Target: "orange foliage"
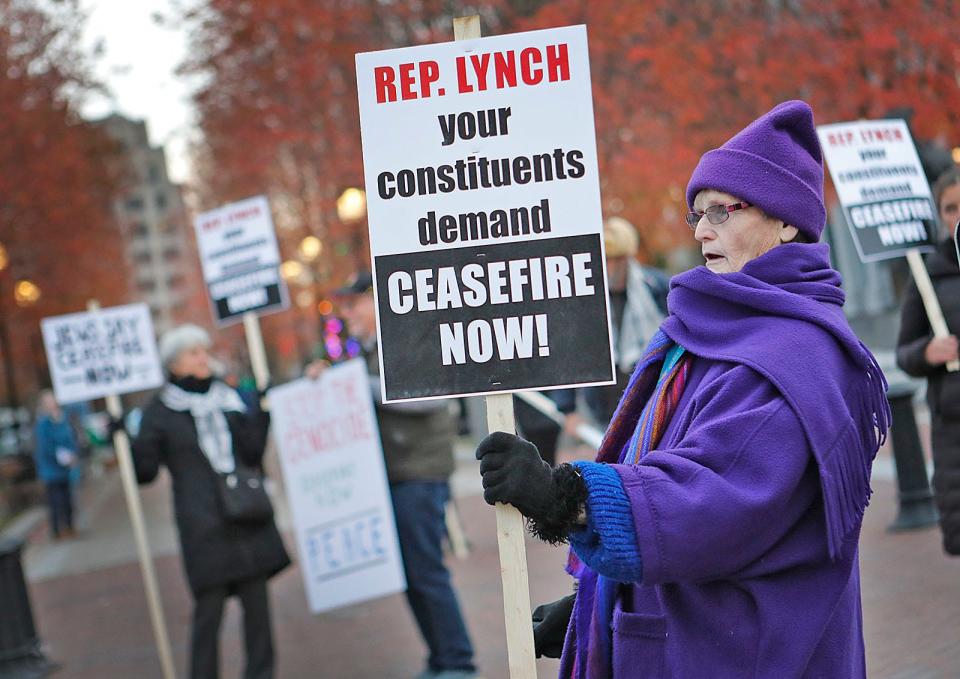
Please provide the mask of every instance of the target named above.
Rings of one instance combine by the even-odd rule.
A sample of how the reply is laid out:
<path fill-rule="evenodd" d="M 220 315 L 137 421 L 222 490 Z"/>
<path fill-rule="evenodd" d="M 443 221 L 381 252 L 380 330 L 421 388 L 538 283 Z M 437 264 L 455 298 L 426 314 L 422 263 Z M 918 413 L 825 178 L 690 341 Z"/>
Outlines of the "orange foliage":
<path fill-rule="evenodd" d="M 0 0 L 0 241 L 9 253 L 9 266 L 0 275 L 0 311 L 9 322 L 14 363 L 18 364 L 21 395 L 28 392 L 41 378 L 37 349 L 40 317 L 83 310 L 88 299 L 97 296 L 105 306 L 127 299 L 127 277 L 120 239 L 109 210 L 119 168 L 110 166 L 111 146 L 100 132 L 81 122 L 76 112 L 76 97 L 93 87 L 84 70 L 84 59 L 77 51 L 79 24 L 71 3 L 64 4 L 53 14 L 47 14 L 25 0 Z M 22 308 L 15 306 L 11 287 L 17 279 L 28 279 L 39 285 L 42 295 L 33 307 Z"/>
<path fill-rule="evenodd" d="M 960 23 L 960 4 L 949 0 L 839 0 L 829 3 L 801 0 L 649 0 L 639 3 L 616 0 L 500 0 L 481 6 L 485 35 L 582 23 L 588 28 L 603 202 L 607 214 L 622 214 L 639 227 L 647 260 L 692 242 L 683 218 L 685 184 L 700 155 L 782 100 L 799 97 L 811 102 L 820 123 L 884 115 L 893 107 L 912 106 L 917 136 L 958 141 L 960 51 L 953 34 Z M 210 0 L 182 17 L 192 32 L 192 55 L 181 71 L 205 78 L 195 98 L 204 142 L 198 150 L 202 203 L 206 207 L 257 193 L 270 195 L 285 256 L 293 256 L 297 242 L 309 233 L 321 237 L 326 247 L 316 268 L 320 295 L 368 259 L 364 225 L 339 224 L 333 202 L 345 187 L 362 185 L 354 53 L 452 39 L 451 17 L 476 13 L 467 4 L 434 0 L 411 2 L 276 0 L 268 3 Z"/>
<path fill-rule="evenodd" d="M 268 3 L 210 0 L 180 17 L 190 29 L 191 57 L 180 68 L 182 74 L 202 77 L 204 84 L 193 97 L 204 139 L 195 154 L 201 210 L 264 192 L 269 197 L 284 259 L 295 257 L 299 242 L 309 234 L 321 238 L 324 254 L 312 265 L 313 285 L 293 285 L 291 297 L 310 288 L 314 303 L 309 308 L 263 318 L 264 334 L 282 362 L 305 356 L 319 336 L 316 304 L 359 267 L 369 267 L 369 250 L 365 222 L 341 223 L 336 214 L 336 200 L 346 188 L 364 186 L 354 57 L 357 52 L 452 39 L 451 13 L 475 13 L 477 8 L 436 0 L 415 3 L 339 2 L 328 0 L 276 0 Z M 494 24 L 498 21 L 488 2 L 483 15 Z"/>
<path fill-rule="evenodd" d="M 960 143 L 960 88 L 956 87 L 960 61 L 954 29 L 960 22 L 960 4 L 949 0 L 838 0 L 834 2 L 746 0 L 662 0 L 628 3 L 611 0 L 560 0 L 544 4 L 536 14 L 517 25 L 524 30 L 582 22 L 588 26 L 604 209 L 623 214 L 640 228 L 649 256 L 690 240 L 682 219 L 684 186 L 701 153 L 721 143 L 751 120 L 780 101 L 800 97 L 813 105 L 818 123 L 883 116 L 896 106 L 914 109 L 913 128 L 918 138 L 939 138 L 952 144 Z"/>

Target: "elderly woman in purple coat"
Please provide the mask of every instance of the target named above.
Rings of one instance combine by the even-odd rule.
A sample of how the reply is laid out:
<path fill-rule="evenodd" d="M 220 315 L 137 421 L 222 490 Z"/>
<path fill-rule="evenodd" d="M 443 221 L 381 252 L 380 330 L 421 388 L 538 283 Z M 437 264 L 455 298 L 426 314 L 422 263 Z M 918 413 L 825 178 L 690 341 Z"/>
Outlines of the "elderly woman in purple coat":
<path fill-rule="evenodd" d="M 486 502 L 510 502 L 526 515 L 538 537 L 572 546 L 568 569 L 578 582 L 575 596 L 544 608 L 535 635 L 539 652 L 562 651 L 561 678 L 625 678 L 866 677 L 857 550 L 861 521 L 869 496 L 871 463 L 890 423 L 885 380 L 875 360 L 845 321 L 840 275 L 831 267 L 828 246 L 818 242 L 825 224 L 822 157 L 809 105 L 795 100 L 777 106 L 699 161 L 686 190 L 690 223 L 706 263 L 673 278 L 669 295 L 669 314 L 631 377 L 595 460 L 550 468 L 529 442 L 501 431 L 488 436 L 478 448 Z"/>

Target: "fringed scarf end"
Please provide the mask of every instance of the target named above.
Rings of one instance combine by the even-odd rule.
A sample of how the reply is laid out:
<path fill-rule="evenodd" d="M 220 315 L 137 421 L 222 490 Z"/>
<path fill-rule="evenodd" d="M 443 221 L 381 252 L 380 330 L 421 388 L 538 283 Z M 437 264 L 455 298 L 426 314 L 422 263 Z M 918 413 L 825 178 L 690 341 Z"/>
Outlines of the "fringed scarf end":
<path fill-rule="evenodd" d="M 825 513 L 830 558 L 835 561 L 843 557 L 843 547 L 850 533 L 860 525 L 871 494 L 870 479 L 871 458 L 865 457 L 862 437 L 855 423 L 851 422 L 839 439 L 826 459 L 820 461 L 820 473 Z"/>
<path fill-rule="evenodd" d="M 885 376 L 871 353 L 864 350 L 869 358 L 864 386 L 860 394 L 859 403 L 849 423 L 825 457 L 819 461 L 828 535 L 828 545 L 831 559 L 836 560 L 842 557 L 844 544 L 852 531 L 860 526 L 871 495 L 870 478 L 873 460 L 880 446 L 884 444 L 891 421 L 891 411 L 886 397 L 887 383 Z"/>

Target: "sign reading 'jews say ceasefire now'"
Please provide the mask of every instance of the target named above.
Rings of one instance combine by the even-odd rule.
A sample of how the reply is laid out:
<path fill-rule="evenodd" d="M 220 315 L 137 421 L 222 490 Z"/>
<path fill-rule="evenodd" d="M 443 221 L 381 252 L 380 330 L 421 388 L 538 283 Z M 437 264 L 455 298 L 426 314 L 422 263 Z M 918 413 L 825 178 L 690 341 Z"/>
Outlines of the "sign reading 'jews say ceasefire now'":
<path fill-rule="evenodd" d="M 818 134 L 830 172 L 861 260 L 867 262 L 904 256 L 908 249 L 932 250 L 931 236 L 936 230 L 937 215 L 928 184 L 908 128 L 904 120 L 871 120 L 818 126 Z"/>
<path fill-rule="evenodd" d="M 41 322 L 43 339 L 56 398 L 61 403 L 70 403 L 150 389 L 160 386 L 164 380 L 158 357 L 148 305 L 140 303 L 108 308 L 95 311 L 44 318 Z"/>
<path fill-rule="evenodd" d="M 289 305 L 287 289 L 279 271 L 280 257 L 268 202 L 264 196 L 257 196 L 199 214 L 195 220 L 195 229 L 204 277 L 216 320 L 220 324 L 228 324 L 249 311 L 262 314 L 286 309 Z"/>
<path fill-rule="evenodd" d="M 613 373 L 602 240 L 602 226 L 586 30 L 578 26 L 356 55 L 358 84 L 384 400 L 491 393 L 558 386 L 611 383 Z"/>

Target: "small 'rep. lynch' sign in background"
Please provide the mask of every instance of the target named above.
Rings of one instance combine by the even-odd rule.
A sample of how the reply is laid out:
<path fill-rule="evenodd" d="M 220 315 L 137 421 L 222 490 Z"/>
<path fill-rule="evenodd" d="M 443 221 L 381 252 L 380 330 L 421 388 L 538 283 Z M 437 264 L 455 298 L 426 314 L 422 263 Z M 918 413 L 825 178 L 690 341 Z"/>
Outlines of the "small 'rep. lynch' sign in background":
<path fill-rule="evenodd" d="M 141 303 L 46 318 L 41 321 L 43 338 L 56 399 L 61 403 L 76 402 L 150 389 L 160 386 L 164 380 L 158 357 L 148 305 Z"/>
<path fill-rule="evenodd" d="M 865 120 L 817 126 L 818 134 L 831 175 L 861 260 L 865 262 L 901 257 L 910 249 L 930 250 L 938 219 L 929 186 L 907 125 L 904 120 Z"/>
<path fill-rule="evenodd" d="M 203 273 L 215 319 L 221 326 L 235 321 L 246 313 L 261 315 L 286 309 L 289 305 L 288 293 L 280 272 L 280 256 L 268 201 L 264 196 L 256 196 L 199 214 L 195 220 L 195 229 Z"/>
<path fill-rule="evenodd" d="M 576 26 L 356 55 L 372 261 L 374 268 L 384 401 L 490 393 L 571 385 L 611 383 L 613 372 L 607 309 L 600 200 L 586 29 Z"/>

